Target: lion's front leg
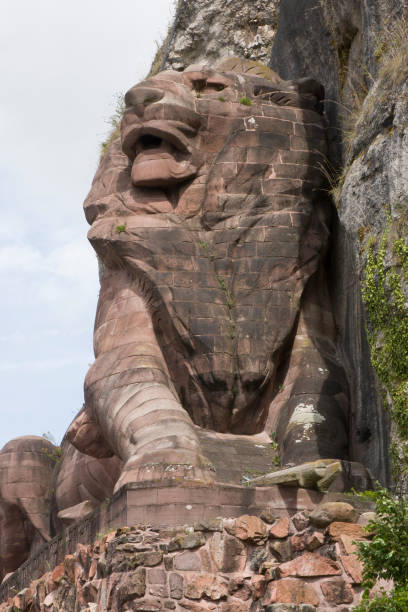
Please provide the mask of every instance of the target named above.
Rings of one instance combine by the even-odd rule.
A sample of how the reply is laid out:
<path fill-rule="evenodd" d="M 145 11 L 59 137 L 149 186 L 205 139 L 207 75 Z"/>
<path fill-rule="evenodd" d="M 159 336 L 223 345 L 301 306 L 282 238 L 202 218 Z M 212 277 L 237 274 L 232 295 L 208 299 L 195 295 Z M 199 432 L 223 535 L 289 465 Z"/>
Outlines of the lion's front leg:
<path fill-rule="evenodd" d="M 87 375 L 85 383 L 85 401 L 98 423 L 104 438 L 115 454 L 125 462 L 124 468 L 115 488 L 117 490 L 126 483 L 179 477 L 187 479 L 212 480 L 214 475 L 211 464 L 202 456 L 199 443 L 190 417 L 181 404 L 173 387 L 161 349 L 155 335 L 145 300 L 136 293 L 125 271 L 105 271 L 98 308 L 95 330 L 95 350 L 97 358 Z"/>
<path fill-rule="evenodd" d="M 349 405 L 348 385 L 343 365 L 337 352 L 336 343 L 336 331 L 330 302 L 326 287 L 324 270 L 320 270 L 313 277 L 305 291 L 289 361 L 289 365 L 282 389 L 273 403 L 272 410 L 275 414 L 275 419 L 281 466 L 296 465 L 319 459 L 348 459 L 349 446 L 348 439 Z"/>

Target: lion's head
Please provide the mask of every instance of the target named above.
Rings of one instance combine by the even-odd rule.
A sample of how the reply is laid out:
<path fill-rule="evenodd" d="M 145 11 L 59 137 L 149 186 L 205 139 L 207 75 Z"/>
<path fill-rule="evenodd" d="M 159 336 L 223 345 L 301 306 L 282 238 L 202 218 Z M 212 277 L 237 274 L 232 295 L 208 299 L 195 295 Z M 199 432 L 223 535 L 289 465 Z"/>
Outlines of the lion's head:
<path fill-rule="evenodd" d="M 322 183 L 322 175 L 317 167 L 325 152 L 325 131 L 320 111 L 323 87 L 314 80 L 282 81 L 278 75 L 259 63 L 230 58 L 215 68 L 201 65 L 189 66 L 184 72 L 164 71 L 131 88 L 125 96 L 126 109 L 121 124 L 121 148 L 116 144 L 109 153 L 95 179 L 93 187 L 85 203 L 86 217 L 91 224 L 98 217 L 113 214 L 126 215 L 126 208 L 137 212 L 174 212 L 186 216 L 228 209 L 228 194 L 247 193 L 249 188 L 237 188 L 247 182 L 252 194 L 284 196 L 306 196 Z M 109 197 L 116 193 L 122 194 L 121 205 Z M 254 188 L 251 178 L 256 180 L 259 189 Z"/>

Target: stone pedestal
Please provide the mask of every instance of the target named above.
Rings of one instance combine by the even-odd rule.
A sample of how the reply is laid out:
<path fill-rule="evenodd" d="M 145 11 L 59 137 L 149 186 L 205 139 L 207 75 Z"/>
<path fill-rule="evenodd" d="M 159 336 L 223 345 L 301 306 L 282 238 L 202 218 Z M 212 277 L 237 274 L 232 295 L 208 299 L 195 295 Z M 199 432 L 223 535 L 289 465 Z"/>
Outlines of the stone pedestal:
<path fill-rule="evenodd" d="M 250 487 L 217 483 L 208 486 L 186 481 L 181 484 L 170 480 L 157 483 L 130 484 L 120 490 L 111 500 L 106 509 L 106 526 L 119 527 L 125 525 L 149 524 L 155 527 L 173 526 L 220 517 L 228 518 L 248 514 L 258 516 L 265 508 L 269 508 L 278 516 L 289 516 L 301 510 L 311 510 L 328 496 L 331 500 L 345 497 L 341 494 L 324 494 L 317 491 L 287 486 Z"/>

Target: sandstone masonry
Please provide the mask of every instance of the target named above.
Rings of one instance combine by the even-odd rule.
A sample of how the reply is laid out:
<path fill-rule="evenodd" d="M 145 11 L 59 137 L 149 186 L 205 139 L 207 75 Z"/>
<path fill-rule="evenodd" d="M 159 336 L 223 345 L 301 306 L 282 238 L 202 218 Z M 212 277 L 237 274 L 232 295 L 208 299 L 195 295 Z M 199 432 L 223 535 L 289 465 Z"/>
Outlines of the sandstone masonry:
<path fill-rule="evenodd" d="M 234 519 L 214 519 L 178 528 L 158 529 L 145 525 L 119 528 L 102 536 L 92 545 L 78 544 L 75 554 L 66 555 L 63 562 L 1 605 L 0 612 L 19 609 L 25 612 L 83 612 L 135 610 L 149 612 L 170 610 L 199 612 L 207 610 L 225 612 L 307 612 L 351 609 L 359 600 L 362 568 L 356 556 L 349 533 L 357 540 L 368 537 L 362 529 L 367 517 L 355 511 L 351 505 L 343 502 L 331 502 L 319 505 L 313 513 L 306 511 L 298 512 L 290 518 L 275 518 L 269 508 L 262 513 L 263 520 L 255 516 L 244 515 Z"/>

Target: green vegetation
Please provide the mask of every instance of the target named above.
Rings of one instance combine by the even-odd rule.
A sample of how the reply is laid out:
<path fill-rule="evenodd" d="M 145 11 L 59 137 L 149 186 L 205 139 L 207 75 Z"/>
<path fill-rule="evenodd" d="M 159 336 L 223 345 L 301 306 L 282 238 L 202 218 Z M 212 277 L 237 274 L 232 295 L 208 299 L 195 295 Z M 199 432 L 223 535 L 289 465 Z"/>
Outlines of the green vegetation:
<path fill-rule="evenodd" d="M 390 237 L 396 232 L 389 221 L 379 246 L 372 240 L 367 243 L 365 278 L 363 284 L 363 299 L 368 313 L 368 337 L 371 353 L 371 360 L 381 384 L 385 403 L 388 407 L 395 426 L 398 442 L 393 443 L 391 450 L 394 466 L 394 477 L 397 481 L 408 469 L 408 311 L 405 293 L 408 286 L 408 246 L 402 236 L 394 240 Z M 392 264 L 386 265 L 387 253 L 392 259 Z"/>
<path fill-rule="evenodd" d="M 126 232 L 126 224 L 122 224 L 124 225 L 117 225 L 115 229 L 115 231 L 119 234 L 125 232 Z"/>
<path fill-rule="evenodd" d="M 59 463 L 61 460 L 62 453 L 62 449 L 60 446 L 56 446 L 54 450 L 50 450 L 50 449 L 46 447 L 42 447 L 41 452 L 55 463 Z"/>
<path fill-rule="evenodd" d="M 249 106 L 253 105 L 252 104 L 252 102 L 250 98 L 245 96 L 241 98 L 239 102 L 244 105 Z"/>
<path fill-rule="evenodd" d="M 224 279 L 220 275 L 216 274 L 216 278 L 220 287 L 225 294 L 226 304 L 228 311 L 231 328 L 230 333 L 231 340 L 235 338 L 235 329 L 236 325 L 235 320 L 233 316 L 232 309 L 234 304 L 233 300 L 233 296 L 231 292 L 228 288 Z M 204 252 L 211 262 L 213 262 L 215 258 L 215 253 L 211 250 L 209 246 L 206 242 L 201 240 L 199 243 Z"/>
<path fill-rule="evenodd" d="M 275 431 L 271 431 L 269 436 L 271 441 L 271 446 L 275 453 L 274 462 L 275 467 L 279 467 L 280 465 L 279 457 L 278 453 L 279 449 L 277 439 L 277 435 Z"/>
<path fill-rule="evenodd" d="M 354 608 L 355 612 L 405 612 L 408 608 L 408 501 L 402 497 L 393 497 L 391 493 L 381 488 L 376 491 L 367 491 L 362 496 L 376 503 L 376 519 L 369 522 L 366 528 L 367 533 L 375 534 L 370 542 L 357 542 L 358 551 L 357 555 L 364 565 L 362 585 L 364 589 L 361 604 Z M 369 598 L 371 590 L 378 579 L 393 580 L 394 584 L 393 588 L 389 594 L 382 591 L 373 598 Z"/>
<path fill-rule="evenodd" d="M 219 96 L 218 99 L 218 101 L 223 102 L 224 102 L 227 100 L 221 96 Z"/>
<path fill-rule="evenodd" d="M 232 309 L 234 304 L 233 300 L 233 296 L 231 292 L 226 285 L 225 281 L 220 275 L 216 275 L 216 277 L 220 287 L 225 294 L 227 309 L 228 307 L 228 313 L 230 321 L 231 330 L 230 331 L 230 338 L 233 339 L 235 338 L 235 329 L 236 325 L 235 320 L 233 316 Z"/>
<path fill-rule="evenodd" d="M 147 78 L 153 76 L 159 72 L 163 63 L 164 55 L 172 33 L 174 20 L 179 6 L 182 0 L 174 0 L 173 5 L 173 16 L 172 16 L 165 35 L 160 41 L 155 40 L 157 49 L 155 56 L 153 60 L 152 65 Z"/>
<path fill-rule="evenodd" d="M 377 41 L 377 46 L 374 52 L 374 56 L 379 68 L 378 77 L 385 81 L 389 81 L 395 86 L 404 83 L 408 75 L 408 67 L 406 59 L 408 52 L 408 23 L 405 17 L 397 20 L 383 29 L 381 35 Z"/>
<path fill-rule="evenodd" d="M 210 250 L 210 249 L 209 245 L 205 242 L 203 241 L 198 242 L 203 249 L 208 257 L 209 257 L 210 261 L 214 261 L 215 257 L 215 255 L 214 251 Z"/>
<path fill-rule="evenodd" d="M 124 94 L 123 93 L 119 94 L 116 94 L 116 100 L 114 112 L 112 116 L 106 122 L 111 126 L 111 130 L 106 140 L 101 143 L 100 154 L 100 159 L 103 158 L 110 144 L 120 136 L 120 124 L 125 108 L 124 98 Z"/>
<path fill-rule="evenodd" d="M 55 463 L 59 463 L 61 461 L 62 451 L 62 447 L 57 444 L 55 438 L 49 430 L 48 432 L 43 432 L 42 437 L 49 441 L 54 447 L 51 451 L 51 449 L 47 447 L 42 447 L 41 452 Z"/>

